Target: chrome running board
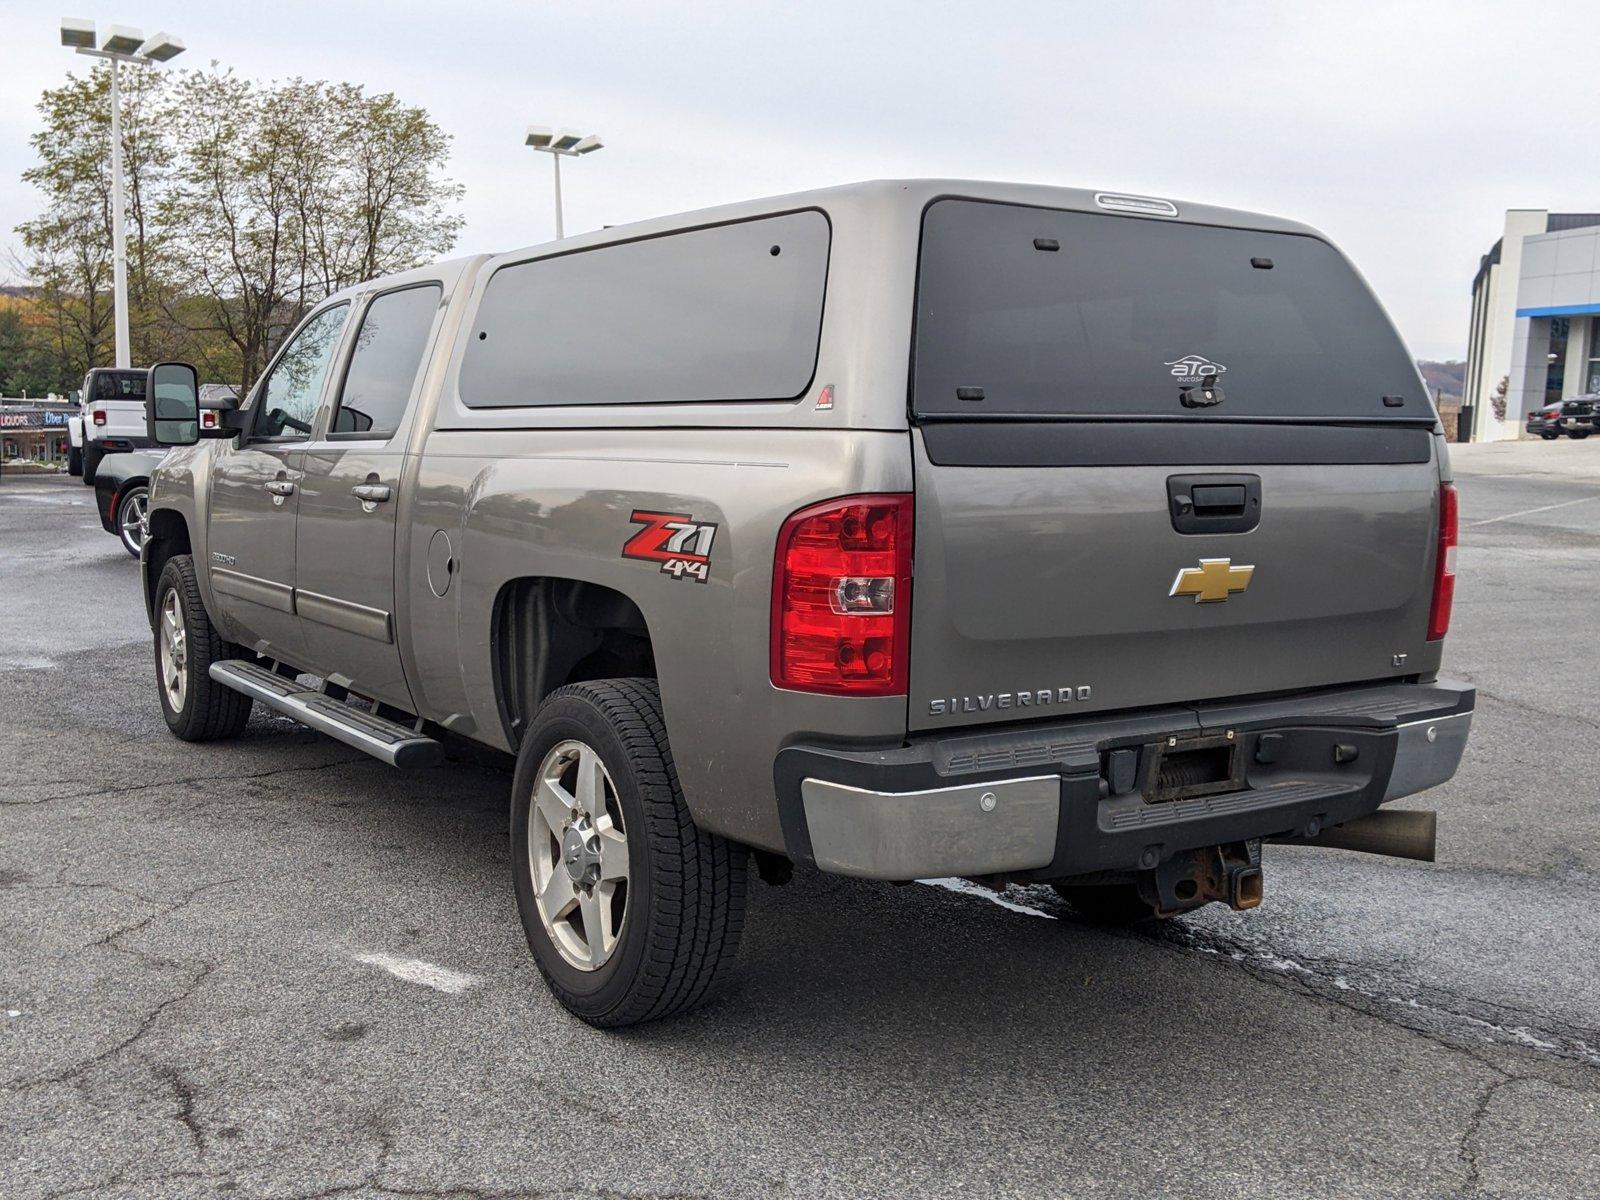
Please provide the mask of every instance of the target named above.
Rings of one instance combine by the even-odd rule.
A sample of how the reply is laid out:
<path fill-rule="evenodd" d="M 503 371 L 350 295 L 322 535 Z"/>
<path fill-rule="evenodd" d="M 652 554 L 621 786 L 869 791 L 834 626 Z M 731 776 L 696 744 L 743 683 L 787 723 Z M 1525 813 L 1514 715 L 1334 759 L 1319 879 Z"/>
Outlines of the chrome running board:
<path fill-rule="evenodd" d="M 250 697 L 288 717 L 396 767 L 421 767 L 439 764 L 443 756 L 441 743 L 401 724 L 355 708 L 320 691 L 305 689 L 294 680 L 286 678 L 259 664 L 243 660 L 229 660 L 212 663 L 208 673 L 214 681 Z"/>

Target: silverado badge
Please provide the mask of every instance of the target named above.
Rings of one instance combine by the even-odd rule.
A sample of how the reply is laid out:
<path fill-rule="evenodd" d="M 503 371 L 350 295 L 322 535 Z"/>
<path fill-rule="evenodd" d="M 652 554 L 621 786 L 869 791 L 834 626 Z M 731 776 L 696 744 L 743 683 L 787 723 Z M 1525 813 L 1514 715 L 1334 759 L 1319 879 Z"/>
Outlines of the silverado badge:
<path fill-rule="evenodd" d="M 1196 604 L 1226 601 L 1232 593 L 1245 591 L 1251 581 L 1255 568 L 1250 565 L 1234 566 L 1229 558 L 1204 558 L 1199 561 L 1199 566 L 1181 569 L 1174 580 L 1169 596 L 1193 596 Z"/>

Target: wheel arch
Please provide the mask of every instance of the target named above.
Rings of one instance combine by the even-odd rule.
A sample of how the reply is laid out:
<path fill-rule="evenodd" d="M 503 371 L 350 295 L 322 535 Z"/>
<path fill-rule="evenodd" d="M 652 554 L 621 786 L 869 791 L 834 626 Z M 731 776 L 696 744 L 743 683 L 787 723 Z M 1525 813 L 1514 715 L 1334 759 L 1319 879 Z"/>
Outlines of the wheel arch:
<path fill-rule="evenodd" d="M 574 578 L 530 575 L 509 579 L 499 587 L 490 614 L 490 649 L 497 713 L 510 747 L 517 748 L 539 703 L 554 690 L 569 684 L 609 678 L 657 678 L 654 644 L 642 609 L 629 595 L 608 586 Z"/>
<path fill-rule="evenodd" d="M 169 560 L 178 554 L 193 554 L 193 545 L 187 521 L 182 513 L 174 509 L 151 507 L 148 512 L 149 529 L 142 559 L 143 587 L 147 616 L 154 626 L 156 590 L 162 571 Z"/>
<path fill-rule="evenodd" d="M 118 480 L 112 486 L 108 510 L 103 516 L 103 523 L 108 531 L 126 544 L 123 535 L 124 509 L 131 495 L 135 490 L 144 489 L 147 507 L 146 518 L 148 522 L 148 499 L 150 491 L 150 481 L 147 475 L 132 475 Z"/>

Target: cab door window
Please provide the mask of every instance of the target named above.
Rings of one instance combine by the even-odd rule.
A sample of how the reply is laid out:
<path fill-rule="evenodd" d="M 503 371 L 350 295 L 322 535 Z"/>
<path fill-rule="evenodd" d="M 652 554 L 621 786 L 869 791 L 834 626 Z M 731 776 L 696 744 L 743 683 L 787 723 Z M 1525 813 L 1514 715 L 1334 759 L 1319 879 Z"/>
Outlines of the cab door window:
<path fill-rule="evenodd" d="M 348 304 L 339 304 L 316 314 L 300 329 L 273 367 L 260 389 L 252 431 L 254 438 L 298 440 L 310 436 L 324 381 L 348 311 Z"/>
<path fill-rule="evenodd" d="M 331 438 L 388 439 L 396 432 L 408 406 L 442 294 L 442 287 L 435 284 L 406 288 L 378 296 L 371 301 L 362 318 L 329 432 Z"/>

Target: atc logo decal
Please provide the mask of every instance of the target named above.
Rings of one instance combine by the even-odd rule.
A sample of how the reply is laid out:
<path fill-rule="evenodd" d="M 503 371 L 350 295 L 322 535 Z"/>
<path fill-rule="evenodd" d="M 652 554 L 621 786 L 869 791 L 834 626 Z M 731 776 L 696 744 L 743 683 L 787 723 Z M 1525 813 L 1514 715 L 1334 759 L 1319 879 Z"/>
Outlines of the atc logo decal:
<path fill-rule="evenodd" d="M 1192 386 L 1215 381 L 1227 368 L 1200 355 L 1190 354 L 1163 364 L 1170 368 L 1170 373 L 1179 384 Z"/>
<path fill-rule="evenodd" d="M 703 584 L 708 582 L 711 548 L 717 528 L 715 523 L 696 522 L 687 514 L 634 510 L 629 518 L 631 522 L 645 526 L 627 541 L 622 549 L 622 557 L 658 563 L 662 573 L 677 579 L 689 578 Z"/>

